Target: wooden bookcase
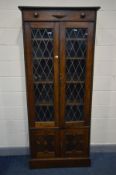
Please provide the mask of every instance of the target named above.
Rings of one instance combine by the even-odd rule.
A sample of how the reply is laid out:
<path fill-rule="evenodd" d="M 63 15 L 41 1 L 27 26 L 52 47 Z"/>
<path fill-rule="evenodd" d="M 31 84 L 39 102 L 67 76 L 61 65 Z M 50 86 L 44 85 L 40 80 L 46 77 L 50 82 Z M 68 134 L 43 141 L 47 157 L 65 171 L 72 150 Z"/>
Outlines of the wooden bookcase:
<path fill-rule="evenodd" d="M 18 7 L 22 12 L 24 39 L 25 65 L 26 75 L 27 98 L 28 110 L 30 145 L 30 167 L 35 168 L 49 167 L 78 166 L 89 166 L 90 164 L 89 150 L 90 144 L 90 131 L 91 109 L 92 85 L 93 73 L 94 51 L 95 30 L 96 24 L 96 13 L 99 7 L 70 7 L 48 7 Z"/>

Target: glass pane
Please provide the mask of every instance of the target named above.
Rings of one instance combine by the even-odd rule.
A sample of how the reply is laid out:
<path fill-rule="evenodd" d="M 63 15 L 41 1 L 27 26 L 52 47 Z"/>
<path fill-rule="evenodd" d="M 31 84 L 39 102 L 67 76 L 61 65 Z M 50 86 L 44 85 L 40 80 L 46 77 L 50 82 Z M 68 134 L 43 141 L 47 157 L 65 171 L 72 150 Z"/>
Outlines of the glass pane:
<path fill-rule="evenodd" d="M 33 61 L 33 66 L 34 80 L 37 80 L 35 81 L 40 80 L 49 80 L 47 81 L 52 80 L 53 80 L 53 60 L 52 59 L 50 60 L 49 58 L 45 59 L 41 59 L 43 58 L 34 60 Z"/>
<path fill-rule="evenodd" d="M 34 90 L 35 97 L 36 115 L 36 121 L 52 121 L 54 120 L 53 101 L 54 88 L 53 81 L 53 57 L 53 29 L 47 28 L 42 28 L 40 29 L 32 29 L 32 50 L 33 68 L 33 72 Z"/>
<path fill-rule="evenodd" d="M 72 103 L 70 102 L 82 104 L 83 103 L 84 89 L 84 83 L 67 83 L 66 94 L 67 99 L 67 103 Z"/>
<path fill-rule="evenodd" d="M 53 119 L 53 106 L 47 106 L 49 105 L 43 106 L 45 105 L 38 105 L 40 106 L 36 106 L 36 121 L 42 121 L 40 122 L 45 121 L 43 122 L 48 121 L 52 121 Z"/>
<path fill-rule="evenodd" d="M 67 59 L 66 64 L 67 79 L 67 80 L 71 81 L 70 80 L 74 81 L 78 80 L 76 81 L 84 81 L 85 79 L 85 59 L 77 59 L 69 58 L 71 59 Z"/>
<path fill-rule="evenodd" d="M 83 111 L 84 97 L 85 79 L 85 71 L 87 48 L 87 29 L 83 28 L 67 28 L 66 31 L 66 100 L 65 119 L 67 121 L 74 121 L 83 120 Z"/>

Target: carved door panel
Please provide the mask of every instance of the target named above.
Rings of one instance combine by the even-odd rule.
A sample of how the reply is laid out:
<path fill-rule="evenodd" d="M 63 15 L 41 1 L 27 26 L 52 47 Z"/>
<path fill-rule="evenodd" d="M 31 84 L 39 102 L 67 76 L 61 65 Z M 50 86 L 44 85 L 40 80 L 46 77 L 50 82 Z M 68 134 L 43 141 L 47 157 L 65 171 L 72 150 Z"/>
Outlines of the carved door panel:
<path fill-rule="evenodd" d="M 58 157 L 60 149 L 59 146 L 60 141 L 59 138 L 59 131 L 58 133 L 57 129 L 39 129 L 41 130 L 31 131 L 31 136 L 32 156 L 34 158 L 43 158 Z"/>
<path fill-rule="evenodd" d="M 61 155 L 64 157 L 86 157 L 88 154 L 88 146 L 89 142 L 88 135 L 88 129 L 86 128 L 81 128 L 77 129 L 63 129 L 61 132 Z"/>

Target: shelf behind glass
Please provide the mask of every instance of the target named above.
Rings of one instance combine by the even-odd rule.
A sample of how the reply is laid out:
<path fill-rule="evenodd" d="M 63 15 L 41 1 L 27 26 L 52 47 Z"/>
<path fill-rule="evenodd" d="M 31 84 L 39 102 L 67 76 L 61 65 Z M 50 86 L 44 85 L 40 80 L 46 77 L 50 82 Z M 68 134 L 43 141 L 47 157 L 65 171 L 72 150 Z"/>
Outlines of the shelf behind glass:
<path fill-rule="evenodd" d="M 53 106 L 53 102 L 51 101 L 38 101 L 34 104 L 37 106 Z"/>

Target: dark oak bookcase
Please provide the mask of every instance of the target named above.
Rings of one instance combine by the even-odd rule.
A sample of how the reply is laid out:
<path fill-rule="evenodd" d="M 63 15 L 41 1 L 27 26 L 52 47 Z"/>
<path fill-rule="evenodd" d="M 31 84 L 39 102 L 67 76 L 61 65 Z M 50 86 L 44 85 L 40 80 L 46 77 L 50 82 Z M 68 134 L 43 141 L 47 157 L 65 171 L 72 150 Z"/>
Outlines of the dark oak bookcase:
<path fill-rule="evenodd" d="M 89 166 L 90 164 L 89 150 L 90 144 L 90 131 L 91 109 L 92 85 L 93 73 L 94 51 L 95 30 L 96 24 L 96 13 L 99 7 L 77 7 L 73 8 L 65 7 L 18 7 L 22 12 L 24 39 L 25 65 L 26 75 L 27 98 L 28 110 L 30 145 L 30 167 L 34 168 L 51 167 L 76 166 Z"/>

